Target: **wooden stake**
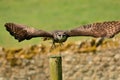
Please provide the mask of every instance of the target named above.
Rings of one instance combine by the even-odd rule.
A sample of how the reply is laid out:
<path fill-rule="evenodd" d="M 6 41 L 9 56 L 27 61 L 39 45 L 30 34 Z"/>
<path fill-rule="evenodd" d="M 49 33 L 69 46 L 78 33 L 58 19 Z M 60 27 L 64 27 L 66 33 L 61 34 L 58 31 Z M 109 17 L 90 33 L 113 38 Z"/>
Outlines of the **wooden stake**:
<path fill-rule="evenodd" d="M 60 55 L 52 55 L 52 57 L 51 55 L 49 59 L 50 69 L 50 76 L 51 80 L 62 80 L 62 59 Z"/>

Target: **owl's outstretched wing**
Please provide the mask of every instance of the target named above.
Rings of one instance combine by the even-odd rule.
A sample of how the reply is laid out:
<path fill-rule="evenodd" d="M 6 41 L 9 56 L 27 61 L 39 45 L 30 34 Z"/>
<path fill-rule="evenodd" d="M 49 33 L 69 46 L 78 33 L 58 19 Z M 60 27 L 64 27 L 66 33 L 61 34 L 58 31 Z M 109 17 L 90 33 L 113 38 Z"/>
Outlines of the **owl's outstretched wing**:
<path fill-rule="evenodd" d="M 120 21 L 109 21 L 107 22 L 95 23 L 81 26 L 77 28 L 70 30 L 66 31 L 66 33 L 69 37 L 76 36 L 85 36 L 100 37 L 104 37 L 111 38 L 115 36 L 116 34 L 120 32 Z"/>
<path fill-rule="evenodd" d="M 24 25 L 12 23 L 7 23 L 3 26 L 5 26 L 7 31 L 13 36 L 14 36 L 14 38 L 18 40 L 20 42 L 26 39 L 27 40 L 28 40 L 34 37 L 52 37 L 52 34 L 48 32 L 41 30 L 36 30 L 38 29 L 28 27 Z"/>

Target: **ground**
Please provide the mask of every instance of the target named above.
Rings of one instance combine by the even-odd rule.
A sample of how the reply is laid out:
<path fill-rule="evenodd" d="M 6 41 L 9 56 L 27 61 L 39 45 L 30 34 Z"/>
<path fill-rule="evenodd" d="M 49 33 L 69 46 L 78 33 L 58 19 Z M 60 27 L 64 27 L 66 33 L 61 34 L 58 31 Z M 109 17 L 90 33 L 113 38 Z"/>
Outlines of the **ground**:
<path fill-rule="evenodd" d="M 63 76 L 63 80 L 119 80 L 120 78 L 120 48 L 119 50 L 120 46 L 117 44 L 120 44 L 117 40 L 120 40 L 118 39 L 115 40 L 111 40 L 105 41 L 101 44 L 95 48 L 96 40 L 90 40 L 90 41 L 71 43 L 66 44 L 61 48 L 56 48 L 55 50 L 51 51 L 50 52 L 48 46 L 42 45 L 41 44 L 37 45 L 33 45 L 28 47 L 15 49 L 10 49 L 1 47 L 0 50 L 0 79 L 3 80 L 40 80 L 38 79 L 44 80 L 48 80 L 50 79 L 49 66 L 49 56 L 52 55 L 56 55 L 55 53 L 61 54 L 62 56 L 62 62 Z M 95 41 L 95 44 L 93 44 L 94 41 Z"/>

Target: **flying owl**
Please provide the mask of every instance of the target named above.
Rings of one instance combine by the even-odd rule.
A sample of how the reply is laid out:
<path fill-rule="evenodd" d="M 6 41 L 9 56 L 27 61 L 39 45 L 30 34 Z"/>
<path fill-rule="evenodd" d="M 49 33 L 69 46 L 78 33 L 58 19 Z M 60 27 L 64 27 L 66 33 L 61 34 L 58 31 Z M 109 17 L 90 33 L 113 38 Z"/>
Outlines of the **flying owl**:
<path fill-rule="evenodd" d="M 66 41 L 68 37 L 81 36 L 89 36 L 99 38 L 99 37 L 104 38 L 111 38 L 115 36 L 116 34 L 120 32 L 120 21 L 108 21 L 106 22 L 100 22 L 91 24 L 83 25 L 74 29 L 68 30 L 56 30 L 49 32 L 42 30 L 40 30 L 26 26 L 24 25 L 12 23 L 6 23 L 5 26 L 7 31 L 16 39 L 20 42 L 24 40 L 29 40 L 36 37 L 42 37 L 45 39 L 43 40 L 51 39 L 53 42 L 53 44 L 58 43 L 62 43 Z"/>

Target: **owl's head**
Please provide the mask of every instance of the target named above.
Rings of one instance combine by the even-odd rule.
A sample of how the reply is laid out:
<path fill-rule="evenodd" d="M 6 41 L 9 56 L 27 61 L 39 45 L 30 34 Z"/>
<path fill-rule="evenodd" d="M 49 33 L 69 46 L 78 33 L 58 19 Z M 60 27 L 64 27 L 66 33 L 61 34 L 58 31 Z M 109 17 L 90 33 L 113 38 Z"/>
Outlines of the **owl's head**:
<path fill-rule="evenodd" d="M 53 35 L 54 41 L 58 43 L 65 42 L 66 41 L 68 37 L 66 33 L 63 31 L 55 31 Z"/>

